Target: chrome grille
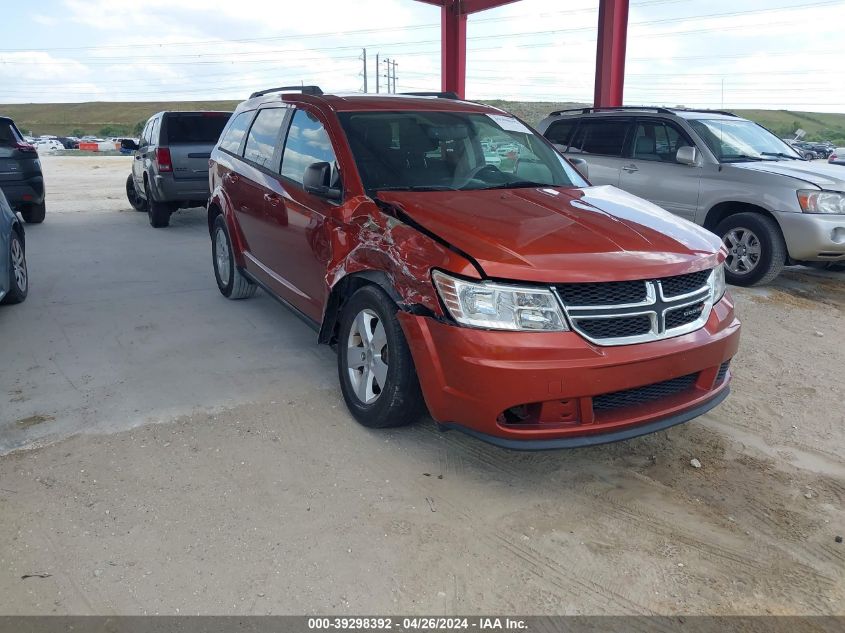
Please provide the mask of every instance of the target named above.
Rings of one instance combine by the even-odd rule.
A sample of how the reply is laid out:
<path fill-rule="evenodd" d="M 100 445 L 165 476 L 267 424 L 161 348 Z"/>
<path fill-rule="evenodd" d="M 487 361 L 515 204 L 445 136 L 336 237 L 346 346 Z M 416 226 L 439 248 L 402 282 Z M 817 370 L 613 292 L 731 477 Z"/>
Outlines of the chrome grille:
<path fill-rule="evenodd" d="M 593 338 L 614 338 L 641 335 L 648 333 L 651 329 L 651 318 L 647 315 L 638 315 L 638 316 L 602 319 L 583 319 L 579 321 L 579 327 Z"/>
<path fill-rule="evenodd" d="M 710 269 L 693 273 L 673 277 L 665 278 L 660 280 L 665 297 L 673 297 L 690 293 L 700 288 L 706 283 L 711 272 Z"/>
<path fill-rule="evenodd" d="M 572 328 L 593 343 L 600 345 L 621 345 L 647 342 L 684 334 L 700 328 L 705 324 L 712 308 L 712 269 L 662 279 L 582 284 L 562 284 L 554 287 Z"/>
<path fill-rule="evenodd" d="M 666 312 L 665 321 L 665 327 L 668 329 L 679 327 L 695 321 L 699 318 L 705 306 L 704 301 L 690 306 L 673 309 Z"/>
<path fill-rule="evenodd" d="M 578 283 L 557 285 L 557 290 L 564 303 L 579 306 L 637 303 L 646 300 L 646 284 L 642 281 L 627 281 L 625 282 L 610 282 L 598 284 L 594 283 Z"/>

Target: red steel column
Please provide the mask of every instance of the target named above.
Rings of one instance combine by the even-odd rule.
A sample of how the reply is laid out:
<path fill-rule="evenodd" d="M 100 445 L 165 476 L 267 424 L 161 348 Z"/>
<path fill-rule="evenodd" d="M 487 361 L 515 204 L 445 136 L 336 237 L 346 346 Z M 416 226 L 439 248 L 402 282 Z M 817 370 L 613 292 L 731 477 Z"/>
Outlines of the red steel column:
<path fill-rule="evenodd" d="M 466 66 L 466 37 L 467 15 L 461 11 L 461 2 L 450 2 L 441 7 L 441 90 L 445 92 L 456 92 L 460 98 L 464 98 L 465 94 Z"/>
<path fill-rule="evenodd" d="M 600 0 L 598 27 L 594 105 L 599 107 L 623 106 L 623 92 L 629 0 Z"/>

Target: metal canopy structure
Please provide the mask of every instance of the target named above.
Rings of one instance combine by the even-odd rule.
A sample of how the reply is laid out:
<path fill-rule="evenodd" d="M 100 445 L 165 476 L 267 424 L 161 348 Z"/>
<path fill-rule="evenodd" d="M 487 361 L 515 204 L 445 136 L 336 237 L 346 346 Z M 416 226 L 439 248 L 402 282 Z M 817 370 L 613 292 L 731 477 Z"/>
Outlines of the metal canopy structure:
<path fill-rule="evenodd" d="M 610 107 L 623 105 L 624 73 L 629 0 L 600 0 L 598 26 L 594 103 L 595 107 Z M 441 89 L 445 92 L 454 92 L 463 98 L 465 94 L 466 76 L 466 37 L 467 17 L 471 14 L 509 4 L 520 0 L 416 0 L 441 7 Z"/>

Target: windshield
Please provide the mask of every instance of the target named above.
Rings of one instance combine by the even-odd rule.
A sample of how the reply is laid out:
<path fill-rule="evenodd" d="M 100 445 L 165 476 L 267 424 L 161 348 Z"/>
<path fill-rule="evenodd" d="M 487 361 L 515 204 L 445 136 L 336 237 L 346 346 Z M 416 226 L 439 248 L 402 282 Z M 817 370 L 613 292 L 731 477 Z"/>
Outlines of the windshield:
<path fill-rule="evenodd" d="M 381 112 L 348 112 L 339 114 L 365 188 L 371 192 L 382 190 L 471 190 L 545 186 L 587 186 L 586 181 L 552 148 L 514 117 L 494 114 L 413 111 Z"/>
<path fill-rule="evenodd" d="M 690 120 L 689 124 L 702 138 L 720 162 L 742 160 L 760 160 L 801 159 L 794 149 L 766 129 L 748 120 L 718 119 L 714 120 Z"/>

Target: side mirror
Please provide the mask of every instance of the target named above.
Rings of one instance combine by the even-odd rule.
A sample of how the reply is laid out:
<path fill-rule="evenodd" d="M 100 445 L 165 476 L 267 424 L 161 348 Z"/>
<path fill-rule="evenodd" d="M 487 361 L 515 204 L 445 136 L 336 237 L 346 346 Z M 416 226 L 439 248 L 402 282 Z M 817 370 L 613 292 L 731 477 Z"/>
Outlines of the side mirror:
<path fill-rule="evenodd" d="M 131 139 L 121 139 L 121 149 L 133 151 L 137 151 L 139 149 L 139 145 L 135 141 Z"/>
<path fill-rule="evenodd" d="M 567 158 L 572 165 L 583 177 L 589 181 L 589 167 L 585 159 L 569 157 Z"/>
<path fill-rule="evenodd" d="M 698 159 L 698 152 L 696 148 L 691 146 L 682 146 L 677 150 L 676 157 L 676 163 L 692 166 L 696 166 Z"/>
<path fill-rule="evenodd" d="M 330 188 L 330 181 L 332 168 L 328 162 L 314 162 L 305 169 L 303 180 L 303 186 L 306 191 L 317 196 L 336 201 L 342 198 L 342 189 Z"/>

